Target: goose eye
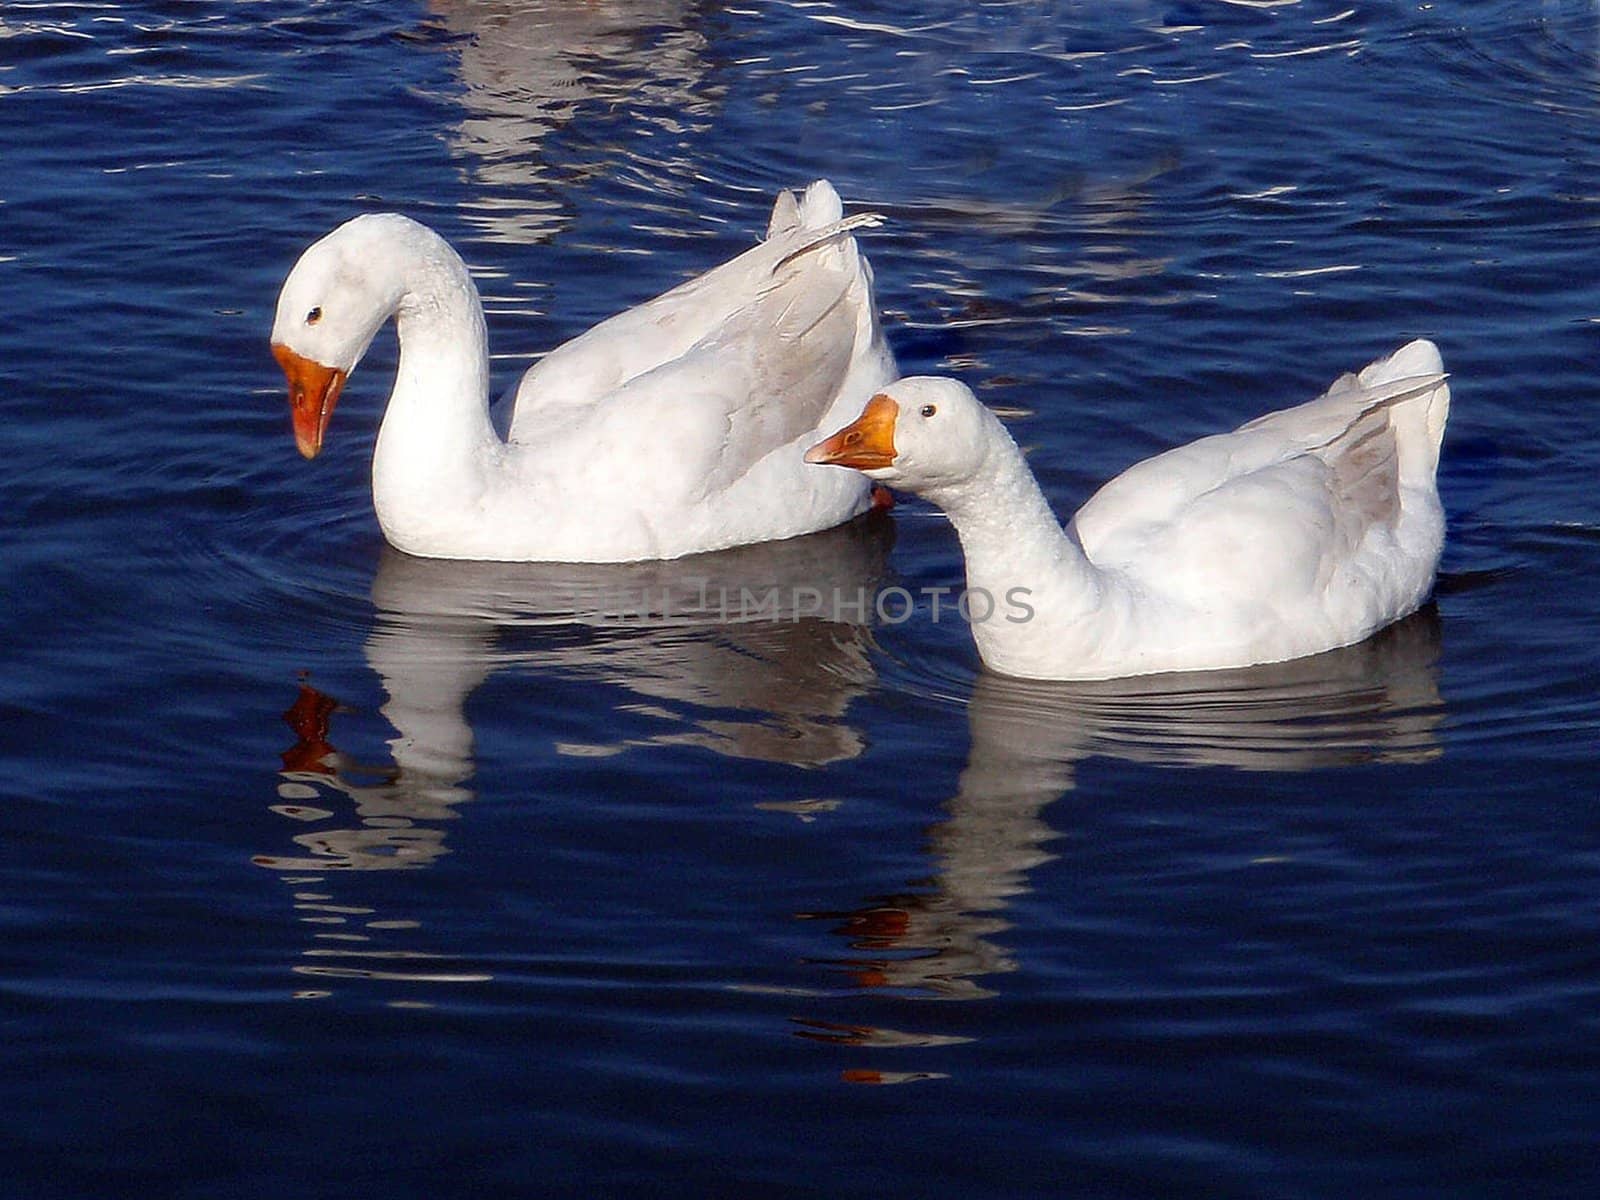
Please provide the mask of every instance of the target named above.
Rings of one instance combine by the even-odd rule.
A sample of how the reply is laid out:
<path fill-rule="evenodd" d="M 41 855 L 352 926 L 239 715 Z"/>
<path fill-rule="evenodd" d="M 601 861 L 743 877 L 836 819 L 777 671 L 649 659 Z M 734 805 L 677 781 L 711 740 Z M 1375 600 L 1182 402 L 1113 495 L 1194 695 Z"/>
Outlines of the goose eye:
<path fill-rule="evenodd" d="M 322 316 L 322 309 L 318 306 L 311 309 L 306 315 L 305 322 L 308 326 L 315 325 L 319 322 Z"/>
<path fill-rule="evenodd" d="M 920 415 L 924 418 L 931 418 L 937 413 L 937 406 L 930 404 L 925 404 L 919 409 Z"/>

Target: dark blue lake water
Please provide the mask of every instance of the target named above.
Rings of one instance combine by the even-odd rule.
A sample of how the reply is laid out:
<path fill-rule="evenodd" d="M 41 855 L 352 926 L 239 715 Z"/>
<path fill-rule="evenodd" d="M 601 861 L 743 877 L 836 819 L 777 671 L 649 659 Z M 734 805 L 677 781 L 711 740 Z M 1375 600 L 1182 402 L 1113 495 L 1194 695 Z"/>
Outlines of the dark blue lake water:
<path fill-rule="evenodd" d="M 0 1136 L 5 1196 L 1544 1197 L 1595 1195 L 1600 1141 L 1600 487 L 1600 13 L 1578 0 L 872 3 L 638 0 L 206 3 L 0 4 L 0 991 Z M 464 252 L 485 295 L 499 385 L 549 347 L 752 244 L 777 189 L 821 176 L 889 221 L 863 238 L 902 369 L 959 374 L 1005 415 L 1063 514 L 1133 460 L 1297 400 L 1415 335 L 1439 341 L 1456 397 L 1440 480 L 1451 529 L 1435 604 L 1365 646 L 1267 670 L 1078 687 L 1021 685 L 982 673 L 962 622 L 930 613 L 925 590 L 960 583 L 959 549 L 944 518 L 923 504 L 818 537 L 676 564 L 602 570 L 423 563 L 385 550 L 372 510 L 367 467 L 395 356 L 386 333 L 342 400 L 322 459 L 300 460 L 266 340 L 278 285 L 304 245 L 358 210 L 397 209 L 432 224 Z M 921 599 L 909 619 L 725 619 L 691 599 L 707 585 L 894 588 Z M 590 610 L 580 597 L 635 589 L 688 598 L 672 620 Z"/>

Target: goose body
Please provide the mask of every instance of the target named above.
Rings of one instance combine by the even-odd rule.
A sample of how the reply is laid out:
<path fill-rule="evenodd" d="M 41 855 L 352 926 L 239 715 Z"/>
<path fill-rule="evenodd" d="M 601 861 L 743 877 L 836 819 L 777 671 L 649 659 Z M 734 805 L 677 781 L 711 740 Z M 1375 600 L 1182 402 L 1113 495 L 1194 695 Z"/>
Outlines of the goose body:
<path fill-rule="evenodd" d="M 729 261 L 597 326 L 546 355 L 490 410 L 486 329 L 479 295 L 461 258 L 432 230 L 398 214 L 370 214 L 347 222 L 305 250 L 281 289 L 272 336 L 273 350 L 288 377 L 297 443 L 308 458 L 317 453 L 342 386 L 383 324 L 395 317 L 400 346 L 397 376 L 373 453 L 374 506 L 385 537 L 398 548 L 418 556 L 481 560 L 593 562 L 662 559 L 807 533 L 842 523 L 871 505 L 871 484 L 842 472 L 818 472 L 802 465 L 802 453 L 820 427 L 837 425 L 897 373 L 877 320 L 871 271 L 850 233 L 879 219 L 870 213 L 844 219 L 836 191 L 820 180 L 799 197 L 780 193 L 765 240 Z"/>
<path fill-rule="evenodd" d="M 1184 670 L 1220 669 L 1286 660 L 1357 642 L 1420 607 L 1431 590 L 1446 530 L 1435 477 L 1450 397 L 1437 348 L 1421 339 L 1335 383 L 1322 397 L 1142 461 L 1102 487 L 1063 529 L 1014 442 L 997 418 L 958 381 L 928 377 L 901 379 L 873 398 L 857 420 L 807 453 L 810 462 L 856 467 L 872 478 L 924 495 L 947 513 L 963 545 L 969 593 L 986 593 L 967 605 L 980 657 L 992 670 L 1019 677 L 1085 680 Z"/>

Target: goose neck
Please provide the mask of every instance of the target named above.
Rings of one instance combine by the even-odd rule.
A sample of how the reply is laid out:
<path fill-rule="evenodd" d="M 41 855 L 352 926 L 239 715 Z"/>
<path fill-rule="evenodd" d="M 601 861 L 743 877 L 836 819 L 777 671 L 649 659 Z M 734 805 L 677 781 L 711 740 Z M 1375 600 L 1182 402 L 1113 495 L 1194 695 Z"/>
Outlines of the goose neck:
<path fill-rule="evenodd" d="M 1098 585 L 1095 572 L 1074 537 L 1063 530 L 1022 454 L 1008 432 L 995 419 L 979 467 L 963 480 L 931 490 L 926 494 L 946 512 L 959 537 L 966 563 L 968 586 L 1001 598 L 1019 587 L 1034 593 L 1046 588 L 1067 604 L 1069 595 L 1078 595 L 1085 604 L 1091 604 Z"/>
<path fill-rule="evenodd" d="M 391 542 L 415 554 L 437 554 L 459 543 L 461 532 L 481 525 L 483 504 L 494 489 L 505 447 L 492 425 L 488 403 L 489 369 L 485 322 L 477 290 L 460 258 L 438 237 L 418 226 L 403 260 L 401 294 L 395 311 L 399 348 L 396 382 L 379 431 L 372 467 L 373 495 L 379 521 Z"/>
<path fill-rule="evenodd" d="M 438 471 L 460 472 L 467 464 L 482 459 L 498 442 L 488 411 L 489 367 L 486 328 L 479 295 L 460 258 L 440 240 L 437 247 L 419 246 L 405 267 L 403 288 L 395 315 L 400 350 L 396 381 L 379 435 L 378 458 L 399 466 L 415 485 L 418 479 Z"/>

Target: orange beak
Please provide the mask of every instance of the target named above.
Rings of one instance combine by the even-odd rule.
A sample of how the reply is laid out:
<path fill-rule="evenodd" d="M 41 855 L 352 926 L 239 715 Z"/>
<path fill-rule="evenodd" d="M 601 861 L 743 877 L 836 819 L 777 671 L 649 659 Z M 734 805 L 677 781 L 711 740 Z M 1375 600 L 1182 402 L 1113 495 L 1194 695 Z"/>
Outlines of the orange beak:
<path fill-rule="evenodd" d="M 324 434 L 347 376 L 346 372 L 326 366 L 301 356 L 282 344 L 273 344 L 272 353 L 286 375 L 294 434 L 299 451 L 307 459 L 315 457 L 321 449 Z"/>
<path fill-rule="evenodd" d="M 894 431 L 898 409 L 894 401 L 884 393 L 873 396 L 857 419 L 825 440 L 811 447 L 803 457 L 807 463 L 842 466 L 863 470 L 889 467 L 895 458 Z"/>

